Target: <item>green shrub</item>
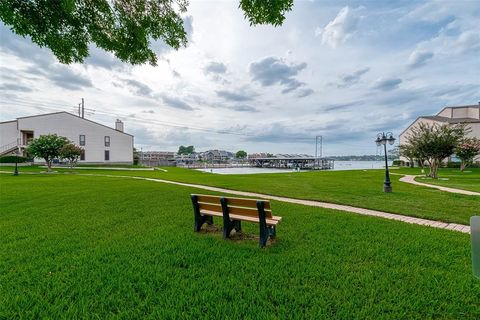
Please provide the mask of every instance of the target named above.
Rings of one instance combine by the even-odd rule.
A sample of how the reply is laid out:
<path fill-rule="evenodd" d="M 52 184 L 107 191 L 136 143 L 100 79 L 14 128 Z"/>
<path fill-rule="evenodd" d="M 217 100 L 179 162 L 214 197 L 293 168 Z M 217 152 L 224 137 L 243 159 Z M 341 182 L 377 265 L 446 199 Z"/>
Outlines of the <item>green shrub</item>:
<path fill-rule="evenodd" d="M 461 162 L 448 162 L 446 166 L 448 168 L 460 168 L 461 164 Z M 476 162 L 478 163 L 474 163 L 468 166 L 470 168 L 480 168 L 480 163 Z"/>
<path fill-rule="evenodd" d="M 405 161 L 401 160 L 397 160 L 399 159 L 395 160 L 392 163 L 393 166 L 405 166 Z"/>
<path fill-rule="evenodd" d="M 30 158 L 18 156 L 19 157 L 13 156 L 2 156 L 4 157 L 0 157 L 0 163 L 14 163 L 17 161 L 18 163 L 22 163 L 29 162 L 32 160 Z"/>

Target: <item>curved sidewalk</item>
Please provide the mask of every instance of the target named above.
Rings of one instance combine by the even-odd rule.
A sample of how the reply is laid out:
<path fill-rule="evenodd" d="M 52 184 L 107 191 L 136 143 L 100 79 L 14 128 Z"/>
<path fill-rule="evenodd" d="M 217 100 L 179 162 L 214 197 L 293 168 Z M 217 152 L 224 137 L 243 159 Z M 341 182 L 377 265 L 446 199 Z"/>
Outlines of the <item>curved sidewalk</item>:
<path fill-rule="evenodd" d="M 290 203 L 336 210 L 364 215 L 368 216 L 372 216 L 414 224 L 422 225 L 442 229 L 450 230 L 465 233 L 470 233 L 470 227 L 467 225 L 452 223 L 447 223 L 397 214 L 394 214 L 380 211 L 344 205 L 318 201 L 297 199 L 270 195 L 258 193 L 233 190 L 203 185 L 178 182 L 167 180 L 152 178 L 129 176 L 98 174 L 77 174 L 84 176 L 97 176 L 119 178 L 126 178 L 156 182 L 176 185 L 200 189 L 249 197 L 253 197 Z"/>
<path fill-rule="evenodd" d="M 479 192 L 470 191 L 459 189 L 447 187 L 436 185 L 429 184 L 416 181 L 415 178 L 419 176 L 415 175 L 404 175 L 403 177 L 399 179 L 399 181 L 416 185 L 428 187 L 438 189 L 446 192 L 462 194 L 467 195 L 471 195 L 480 196 Z"/>

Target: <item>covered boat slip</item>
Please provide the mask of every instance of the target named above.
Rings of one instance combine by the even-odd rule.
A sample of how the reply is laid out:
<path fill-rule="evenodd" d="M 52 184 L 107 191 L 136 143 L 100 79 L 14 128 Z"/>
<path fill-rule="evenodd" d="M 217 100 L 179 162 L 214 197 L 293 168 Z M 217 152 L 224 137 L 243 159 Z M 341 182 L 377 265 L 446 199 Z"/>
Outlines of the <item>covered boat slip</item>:
<path fill-rule="evenodd" d="M 287 156 L 283 157 L 273 157 L 257 158 L 249 159 L 250 165 L 254 167 L 265 168 L 285 168 L 289 169 L 310 170 L 326 170 L 334 168 L 334 160 L 332 159 L 311 157 L 290 157 Z"/>

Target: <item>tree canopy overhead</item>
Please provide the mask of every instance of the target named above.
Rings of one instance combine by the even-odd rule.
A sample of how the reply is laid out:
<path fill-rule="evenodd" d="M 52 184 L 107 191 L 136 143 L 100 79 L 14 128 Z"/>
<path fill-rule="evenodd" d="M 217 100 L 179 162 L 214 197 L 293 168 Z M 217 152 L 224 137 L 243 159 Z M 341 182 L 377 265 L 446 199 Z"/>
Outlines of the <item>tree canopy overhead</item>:
<path fill-rule="evenodd" d="M 83 62 L 89 54 L 89 44 L 94 44 L 98 47 L 113 54 L 122 61 L 135 64 L 149 63 L 156 66 L 157 58 L 151 47 L 151 41 L 162 40 L 174 50 L 187 45 L 187 35 L 184 28 L 182 16 L 187 11 L 188 1 L 184 0 L 28 0 L 0 0 L 0 19 L 16 33 L 22 36 L 30 36 L 33 42 L 42 47 L 48 47 L 61 63 Z M 291 10 L 293 6 L 293 0 L 240 0 L 240 7 L 244 12 L 251 25 L 266 24 L 277 26 L 282 24 L 285 18 L 285 13 Z"/>

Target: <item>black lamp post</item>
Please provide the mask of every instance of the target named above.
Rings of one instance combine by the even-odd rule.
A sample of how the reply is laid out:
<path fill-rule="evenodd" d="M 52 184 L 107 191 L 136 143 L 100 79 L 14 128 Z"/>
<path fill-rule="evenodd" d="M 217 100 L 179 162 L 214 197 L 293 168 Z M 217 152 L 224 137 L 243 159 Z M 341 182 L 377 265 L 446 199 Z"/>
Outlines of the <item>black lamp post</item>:
<path fill-rule="evenodd" d="M 15 155 L 15 169 L 13 175 L 13 176 L 17 176 L 19 175 L 18 168 L 18 150 L 16 150 Z"/>
<path fill-rule="evenodd" d="M 377 135 L 377 139 L 375 141 L 378 147 L 379 146 L 384 145 L 385 163 L 385 171 L 384 192 L 388 193 L 393 191 L 392 190 L 389 174 L 388 166 L 387 151 L 386 146 L 387 142 L 391 145 L 393 145 L 396 139 L 394 138 L 392 133 L 391 132 L 387 132 L 386 134 L 382 132 Z"/>

